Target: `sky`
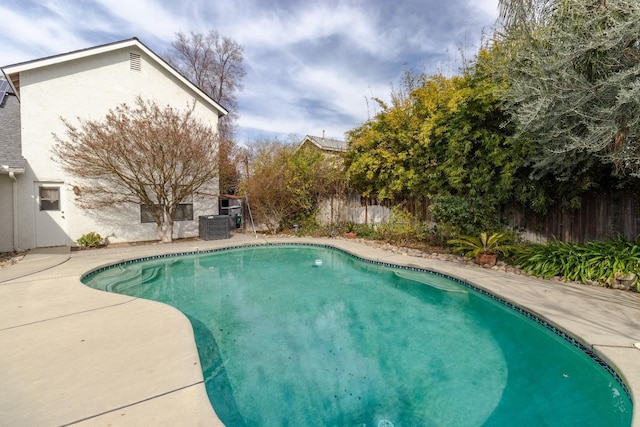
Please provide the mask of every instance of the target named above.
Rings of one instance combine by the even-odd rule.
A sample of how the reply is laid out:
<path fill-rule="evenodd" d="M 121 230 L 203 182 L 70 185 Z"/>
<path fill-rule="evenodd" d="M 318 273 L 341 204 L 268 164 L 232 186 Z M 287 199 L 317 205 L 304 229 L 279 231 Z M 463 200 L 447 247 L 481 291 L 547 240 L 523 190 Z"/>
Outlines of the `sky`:
<path fill-rule="evenodd" d="M 406 70 L 414 72 L 455 74 L 459 68 L 461 50 L 470 58 L 477 51 L 482 37 L 490 32 L 497 16 L 498 0 L 300 0 L 1 0 L 0 5 L 0 66 L 7 65 L 136 37 L 160 56 L 166 56 L 177 32 L 207 33 L 212 29 L 244 46 L 244 66 L 247 73 L 243 80 L 243 90 L 238 93 L 239 121 L 238 143 L 246 143 L 260 139 L 289 139 L 293 136 L 316 135 L 345 140 L 345 132 L 360 126 L 380 109 L 372 98 L 386 100 Z"/>

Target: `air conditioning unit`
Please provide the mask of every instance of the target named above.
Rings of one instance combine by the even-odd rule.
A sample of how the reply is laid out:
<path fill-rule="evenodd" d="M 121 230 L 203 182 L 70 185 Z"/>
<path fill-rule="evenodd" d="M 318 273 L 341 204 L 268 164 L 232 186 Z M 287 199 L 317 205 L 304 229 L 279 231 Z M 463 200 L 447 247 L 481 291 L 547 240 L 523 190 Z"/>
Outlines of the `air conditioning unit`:
<path fill-rule="evenodd" d="M 203 240 L 211 240 L 226 239 L 230 238 L 230 227 L 229 225 L 230 219 L 229 215 L 209 215 L 207 216 L 199 216 L 199 237 Z"/>

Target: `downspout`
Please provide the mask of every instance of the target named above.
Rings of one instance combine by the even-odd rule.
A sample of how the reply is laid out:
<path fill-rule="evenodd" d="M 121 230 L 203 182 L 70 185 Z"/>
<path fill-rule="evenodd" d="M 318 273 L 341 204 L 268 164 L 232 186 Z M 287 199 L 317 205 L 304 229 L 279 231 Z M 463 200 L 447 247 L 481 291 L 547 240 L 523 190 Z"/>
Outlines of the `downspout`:
<path fill-rule="evenodd" d="M 18 190 L 17 179 L 15 175 L 15 171 L 9 171 L 9 177 L 12 181 L 12 190 L 13 212 L 13 243 L 14 251 L 20 251 L 19 246 L 19 235 L 18 212 Z"/>

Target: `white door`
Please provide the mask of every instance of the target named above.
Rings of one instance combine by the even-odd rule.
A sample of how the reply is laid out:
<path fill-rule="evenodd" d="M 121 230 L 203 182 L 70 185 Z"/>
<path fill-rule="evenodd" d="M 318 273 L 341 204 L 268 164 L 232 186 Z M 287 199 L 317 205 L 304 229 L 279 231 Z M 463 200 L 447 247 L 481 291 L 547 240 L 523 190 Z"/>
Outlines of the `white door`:
<path fill-rule="evenodd" d="M 64 185 L 61 183 L 49 182 L 35 182 L 36 210 L 36 247 L 64 246 L 68 244 L 68 238 L 66 232 L 66 223 L 64 211 Z"/>

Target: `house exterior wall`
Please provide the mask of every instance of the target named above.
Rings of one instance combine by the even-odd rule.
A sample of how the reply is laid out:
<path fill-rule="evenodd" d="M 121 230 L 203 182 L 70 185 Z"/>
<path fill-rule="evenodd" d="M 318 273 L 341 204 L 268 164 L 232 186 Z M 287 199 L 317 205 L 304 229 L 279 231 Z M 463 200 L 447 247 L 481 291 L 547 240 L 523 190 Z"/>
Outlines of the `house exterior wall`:
<path fill-rule="evenodd" d="M 0 174 L 0 252 L 9 252 L 14 250 L 13 233 L 13 224 L 14 220 L 13 215 L 13 195 L 12 182 L 8 175 L 4 174 Z"/>
<path fill-rule="evenodd" d="M 152 240 L 157 239 L 155 223 L 141 223 L 139 205 L 131 205 L 105 210 L 85 210 L 78 207 L 74 200 L 73 183 L 75 178 L 67 176 L 51 158 L 54 142 L 53 133 L 65 139 L 65 130 L 61 117 L 73 124 L 78 124 L 77 118 L 88 119 L 102 119 L 109 110 L 123 103 L 133 105 L 137 96 L 157 102 L 161 106 L 169 104 L 176 108 L 188 109 L 195 102 L 195 117 L 217 130 L 218 112 L 195 93 L 143 51 L 135 46 L 128 46 L 121 49 L 25 71 L 20 72 L 20 90 L 22 133 L 22 150 L 28 166 L 24 176 L 19 181 L 19 191 L 22 196 L 19 208 L 20 213 L 20 248 L 36 248 L 36 218 L 38 209 L 35 183 L 44 181 L 64 184 L 64 198 L 62 202 L 63 219 L 61 227 L 68 238 L 66 244 L 71 244 L 86 232 L 95 231 L 106 237 L 112 242 Z M 194 197 L 194 221 L 175 222 L 174 237 L 189 237 L 198 235 L 198 215 L 217 213 L 217 197 L 212 196 L 205 198 Z M 139 54 L 141 59 L 140 71 L 130 69 L 130 53 Z M 218 194 L 217 182 L 211 184 L 208 193 Z"/>
<path fill-rule="evenodd" d="M 14 197 L 16 197 L 14 183 L 8 171 L 22 170 L 25 165 L 21 155 L 20 142 L 20 107 L 16 95 L 0 93 L 0 98 L 5 98 L 0 101 L 0 252 L 8 252 L 18 249 L 14 240 L 14 226 L 15 222 L 14 207 Z M 22 173 L 16 173 L 12 176 L 17 180 L 23 179 Z"/>

